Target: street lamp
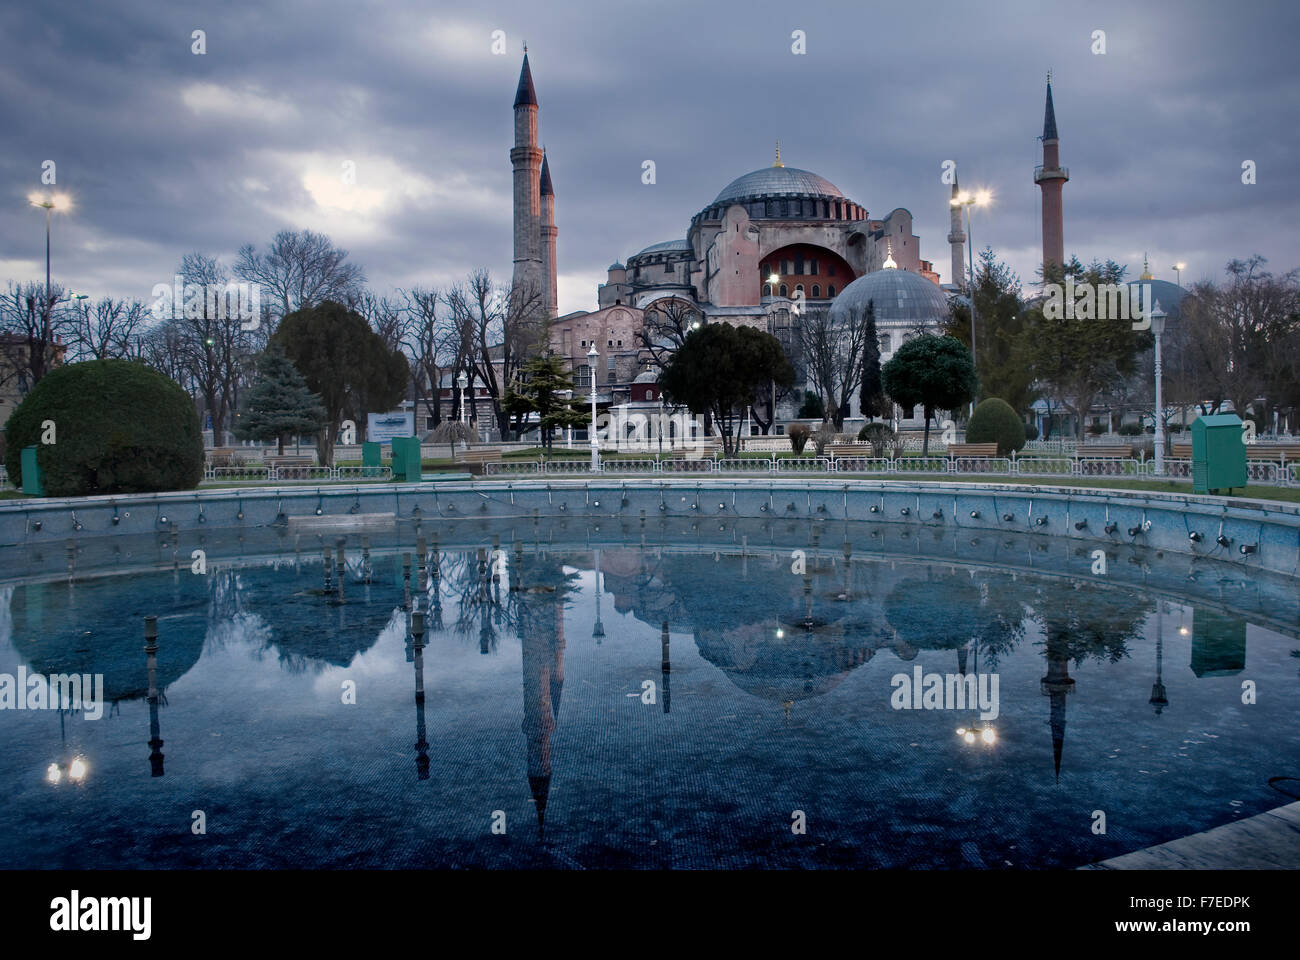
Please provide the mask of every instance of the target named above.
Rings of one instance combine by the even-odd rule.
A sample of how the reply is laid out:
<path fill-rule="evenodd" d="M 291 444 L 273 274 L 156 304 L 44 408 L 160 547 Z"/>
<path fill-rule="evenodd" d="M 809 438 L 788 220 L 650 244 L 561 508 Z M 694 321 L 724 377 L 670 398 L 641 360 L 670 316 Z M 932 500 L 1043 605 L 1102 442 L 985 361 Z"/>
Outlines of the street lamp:
<path fill-rule="evenodd" d="M 1152 331 L 1155 339 L 1154 352 L 1155 402 L 1155 475 L 1164 476 L 1164 453 L 1165 435 L 1163 415 L 1162 360 L 1162 338 L 1167 316 L 1161 309 L 1157 299 L 1154 304 L 1150 317 Z"/>
<path fill-rule="evenodd" d="M 459 389 L 460 401 L 460 411 L 459 418 L 462 423 L 465 422 L 465 396 L 468 383 L 468 377 L 463 369 L 456 378 L 456 382 Z"/>
<path fill-rule="evenodd" d="M 662 387 L 657 385 L 658 394 L 659 412 L 658 437 L 659 459 L 662 459 L 663 447 L 663 435 L 666 429 L 665 416 L 665 405 Z"/>
<path fill-rule="evenodd" d="M 975 277 L 973 265 L 973 252 L 974 248 L 971 215 L 971 208 L 975 205 L 988 205 L 991 201 L 991 194 L 987 189 L 974 192 L 964 192 L 950 200 L 951 205 L 965 207 L 968 260 L 970 276 L 968 290 L 970 302 L 971 324 L 971 350 L 973 366 L 976 361 L 975 330 L 976 326 Z M 973 416 L 974 402 L 973 397 L 970 403 L 970 415 Z"/>
<path fill-rule="evenodd" d="M 591 446 L 591 469 L 593 473 L 599 471 L 599 448 L 597 436 L 596 387 L 596 362 L 599 356 L 593 342 L 587 354 L 591 378 L 590 388 L 591 414 L 590 442 Z"/>
<path fill-rule="evenodd" d="M 1176 272 L 1177 284 L 1181 287 L 1181 270 L 1186 268 L 1185 262 L 1178 262 L 1173 267 Z"/>
<path fill-rule="evenodd" d="M 65 194 L 44 194 L 34 193 L 29 195 L 28 200 L 31 205 L 46 210 L 46 297 L 47 311 L 50 295 L 50 245 L 51 217 L 54 210 L 67 211 L 71 206 L 71 199 Z"/>

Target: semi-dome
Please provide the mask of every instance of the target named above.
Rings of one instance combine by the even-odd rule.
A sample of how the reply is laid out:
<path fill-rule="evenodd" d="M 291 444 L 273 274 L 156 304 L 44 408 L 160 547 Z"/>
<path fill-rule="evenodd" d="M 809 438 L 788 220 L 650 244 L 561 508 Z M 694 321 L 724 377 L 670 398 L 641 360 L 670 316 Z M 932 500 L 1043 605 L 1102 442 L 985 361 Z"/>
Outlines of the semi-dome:
<path fill-rule="evenodd" d="M 732 181 L 716 197 L 714 203 L 738 201 L 751 197 L 766 195 L 782 195 L 811 196 L 843 199 L 843 195 L 834 184 L 817 174 L 797 168 L 781 166 L 771 166 L 750 172 Z"/>
<path fill-rule="evenodd" d="M 848 284 L 834 300 L 830 309 L 832 319 L 843 319 L 848 312 L 865 311 L 869 301 L 873 302 L 876 322 L 943 323 L 949 316 L 948 303 L 939 286 L 917 273 L 905 270 L 889 268 L 870 272 Z"/>

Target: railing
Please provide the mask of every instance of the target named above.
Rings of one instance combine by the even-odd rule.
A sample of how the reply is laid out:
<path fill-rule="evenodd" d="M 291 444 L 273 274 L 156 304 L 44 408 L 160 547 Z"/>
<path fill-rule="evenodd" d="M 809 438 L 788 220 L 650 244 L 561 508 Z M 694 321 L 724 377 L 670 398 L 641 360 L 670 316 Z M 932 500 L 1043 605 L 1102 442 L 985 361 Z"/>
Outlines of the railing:
<path fill-rule="evenodd" d="M 1153 459 L 1027 456 L 1018 458 L 944 457 L 895 457 L 843 456 L 834 458 L 805 456 L 796 458 L 656 459 L 604 459 L 596 472 L 609 475 L 838 473 L 848 475 L 976 475 L 988 477 L 1102 477 L 1155 478 Z M 204 472 L 205 481 L 267 483 L 291 480 L 309 481 L 388 480 L 393 476 L 389 466 L 295 467 L 207 466 Z M 591 464 L 584 458 L 552 461 L 518 460 L 484 463 L 484 473 L 489 476 L 536 475 L 592 475 Z M 1249 484 L 1300 487 L 1300 461 L 1251 460 L 1246 463 Z M 1172 458 L 1164 461 L 1166 480 L 1191 480 L 1192 461 Z M 0 487 L 7 485 L 7 477 L 0 468 Z"/>
<path fill-rule="evenodd" d="M 391 466 L 284 466 L 280 467 L 256 466 L 209 466 L 204 467 L 204 480 L 216 482 L 256 482 L 260 483 L 294 481 L 388 480 L 392 478 Z"/>

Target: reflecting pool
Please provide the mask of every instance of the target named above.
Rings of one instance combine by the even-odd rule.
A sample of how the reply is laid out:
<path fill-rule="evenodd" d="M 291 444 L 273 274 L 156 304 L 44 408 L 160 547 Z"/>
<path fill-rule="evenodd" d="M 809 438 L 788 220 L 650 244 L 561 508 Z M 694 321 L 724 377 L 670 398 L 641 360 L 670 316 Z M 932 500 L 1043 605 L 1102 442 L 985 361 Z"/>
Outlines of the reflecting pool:
<path fill-rule="evenodd" d="M 0 672 L 27 701 L 0 711 L 0 867 L 491 867 L 566 868 L 762 867 L 1071 868 L 1232 821 L 1287 802 L 1268 778 L 1297 775 L 1300 632 L 1292 583 L 1261 581 L 1235 567 L 1116 551 L 1104 576 L 1064 549 L 1045 557 L 1032 537 L 992 537 L 973 546 L 855 523 L 595 524 L 575 523 L 451 524 L 384 535 L 274 537 L 260 543 L 210 541 L 202 573 L 187 547 L 148 541 L 129 562 L 121 551 L 71 562 L 65 575 L 18 578 L 0 588 Z M 46 706 L 17 680 L 73 673 L 101 677 L 104 715 Z M 145 617 L 157 616 L 157 656 L 145 656 Z"/>

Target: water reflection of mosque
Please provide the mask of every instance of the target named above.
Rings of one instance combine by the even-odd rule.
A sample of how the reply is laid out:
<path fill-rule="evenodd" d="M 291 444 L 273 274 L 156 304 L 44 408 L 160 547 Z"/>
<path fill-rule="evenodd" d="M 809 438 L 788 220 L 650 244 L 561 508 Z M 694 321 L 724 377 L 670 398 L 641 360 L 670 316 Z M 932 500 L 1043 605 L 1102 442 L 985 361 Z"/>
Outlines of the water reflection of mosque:
<path fill-rule="evenodd" d="M 398 606 L 406 612 L 407 660 L 416 664 L 416 766 L 419 779 L 428 778 L 429 758 L 423 699 L 423 652 L 414 641 L 417 611 L 427 631 L 448 629 L 442 613 L 445 597 L 455 602 L 454 632 L 479 631 L 480 653 L 491 654 L 502 631 L 513 631 L 520 639 L 526 768 L 540 829 L 544 822 L 552 775 L 551 743 L 559 718 L 564 679 L 565 609 L 579 570 L 591 565 L 615 609 L 656 628 L 660 636 L 664 712 L 670 711 L 670 631 L 690 632 L 701 655 L 747 694 L 779 704 L 788 715 L 798 702 L 825 695 L 884 648 L 906 662 L 926 651 L 954 651 L 958 672 L 965 674 L 973 656 L 991 667 L 1023 639 L 1026 619 L 1039 620 L 1046 666 L 1040 690 L 1047 699 L 1055 768 L 1059 778 L 1069 697 L 1075 686 L 1069 666 L 1088 658 L 1119 660 L 1153 607 L 1149 597 L 1118 591 L 1101 612 L 1092 592 L 1067 579 L 1013 573 L 921 562 L 854 557 L 851 545 L 811 546 L 801 572 L 773 577 L 769 570 L 792 564 L 788 552 L 743 551 L 722 556 L 683 547 L 621 546 L 583 555 L 562 547 L 512 543 L 508 591 L 493 561 L 498 547 L 442 551 L 435 536 L 402 562 L 400 601 L 388 584 L 373 581 L 368 547 L 350 568 L 341 552 L 321 552 L 325 588 L 283 595 L 284 580 L 229 571 L 212 577 L 208 617 L 164 615 L 161 642 L 149 670 L 137 634 L 117 632 L 94 644 L 63 622 L 54 630 L 60 583 L 27 584 L 10 593 L 13 632 L 32 639 L 20 649 L 31 671 L 42 673 L 103 672 L 112 703 L 142 698 L 149 702 L 151 773 L 163 775 L 159 706 L 167 703 L 165 690 L 198 662 L 207 628 L 253 610 L 266 621 L 285 670 L 310 664 L 345 666 L 375 643 Z M 1200 608 L 1194 620 L 1191 666 L 1197 677 L 1231 674 L 1245 668 L 1245 620 Z M 323 604 L 333 612 L 312 631 L 291 628 L 293 608 L 303 603 Z M 1158 633 L 1152 703 L 1158 714 L 1168 703 L 1162 676 L 1163 635 Z M 605 632 L 598 612 L 593 639 L 599 644 Z"/>

